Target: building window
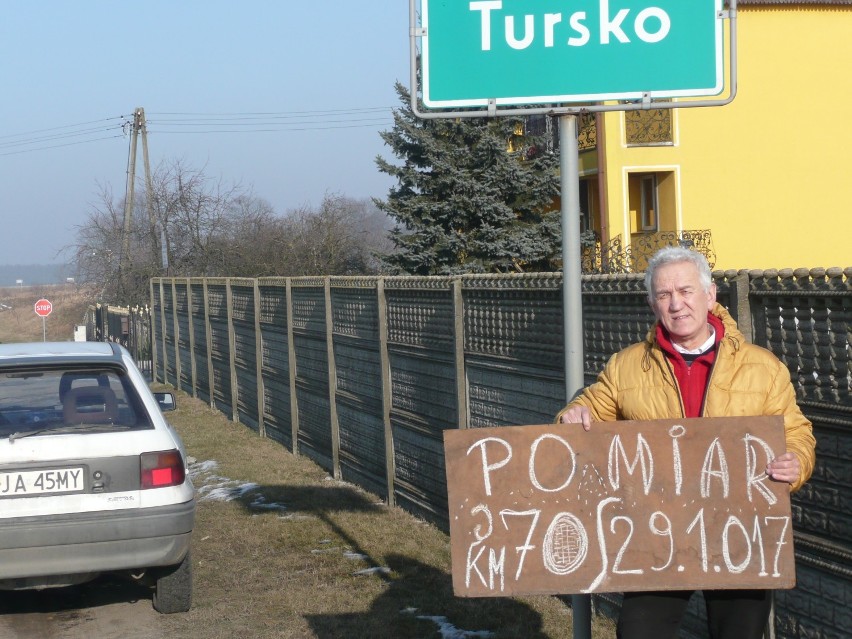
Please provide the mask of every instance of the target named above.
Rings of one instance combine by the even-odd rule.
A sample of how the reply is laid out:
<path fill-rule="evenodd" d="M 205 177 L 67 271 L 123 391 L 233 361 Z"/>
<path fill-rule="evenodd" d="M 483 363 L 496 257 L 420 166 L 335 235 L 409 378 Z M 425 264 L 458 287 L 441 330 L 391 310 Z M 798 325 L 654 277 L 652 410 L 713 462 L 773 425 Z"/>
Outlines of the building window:
<path fill-rule="evenodd" d="M 657 184 L 656 175 L 651 174 L 641 176 L 640 181 L 640 229 L 644 232 L 656 232 L 658 229 L 658 217 Z"/>
<path fill-rule="evenodd" d="M 579 196 L 580 218 L 580 232 L 585 232 L 591 228 L 591 202 L 589 190 L 590 182 L 586 179 L 580 179 L 579 184 Z"/>
<path fill-rule="evenodd" d="M 541 152 L 552 153 L 557 152 L 559 148 L 559 142 L 558 127 L 554 125 L 554 119 L 545 115 L 531 115 L 524 118 L 524 135 L 526 136 L 539 138 L 539 145 L 542 146 Z"/>

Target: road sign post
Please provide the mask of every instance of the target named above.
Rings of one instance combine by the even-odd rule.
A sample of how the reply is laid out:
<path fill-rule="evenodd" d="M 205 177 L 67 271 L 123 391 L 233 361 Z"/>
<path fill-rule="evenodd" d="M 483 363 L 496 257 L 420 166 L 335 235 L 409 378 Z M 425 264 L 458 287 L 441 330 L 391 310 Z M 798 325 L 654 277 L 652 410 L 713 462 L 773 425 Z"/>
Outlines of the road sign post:
<path fill-rule="evenodd" d="M 562 0 L 421 0 L 419 13 L 415 0 L 409 0 L 411 109 L 420 118 L 458 118 L 540 114 L 559 115 L 563 254 L 563 307 L 566 398 L 571 398 L 584 384 L 584 363 L 579 228 L 579 158 L 576 117 L 577 113 L 714 106 L 729 104 L 736 95 L 736 0 L 702 0 L 581 0 L 567 4 Z M 574 639 L 591 638 L 591 608 L 589 594 L 572 595 Z M 727 44 L 723 25 L 728 24 Z M 727 46 L 728 71 L 724 66 Z"/>
<path fill-rule="evenodd" d="M 43 319 L 43 341 L 46 341 L 46 318 L 52 313 L 52 303 L 48 300 L 44 298 L 40 298 L 34 305 L 35 313 Z"/>

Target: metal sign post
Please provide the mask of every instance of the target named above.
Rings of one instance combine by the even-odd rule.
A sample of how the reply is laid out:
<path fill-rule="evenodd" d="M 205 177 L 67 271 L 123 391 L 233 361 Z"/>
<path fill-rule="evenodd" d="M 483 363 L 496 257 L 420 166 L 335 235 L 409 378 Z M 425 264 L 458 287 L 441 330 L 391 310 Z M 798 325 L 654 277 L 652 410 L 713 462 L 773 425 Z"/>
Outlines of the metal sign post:
<path fill-rule="evenodd" d="M 559 118 L 561 194 L 562 257 L 563 261 L 563 309 L 565 364 L 565 380 L 566 398 L 570 399 L 578 391 L 584 387 L 584 366 L 581 279 L 580 210 L 579 199 L 579 156 L 577 136 L 578 132 L 577 115 L 564 115 Z"/>
<path fill-rule="evenodd" d="M 474 0 L 459 2 L 440 0 L 409 0 L 411 107 L 413 114 L 424 119 L 546 114 L 559 117 L 563 276 L 563 308 L 566 399 L 584 387 L 584 378 L 579 211 L 579 163 L 577 113 L 724 106 L 736 96 L 736 0 L 728 0 L 726 10 L 722 0 L 596 0 L 565 4 L 564 0 Z M 591 638 L 590 595 L 573 595 L 572 599 L 574 639 Z M 726 42 L 724 24 L 729 28 Z"/>
<path fill-rule="evenodd" d="M 52 313 L 52 303 L 48 300 L 44 298 L 40 298 L 34 305 L 35 313 L 41 317 L 43 321 L 43 341 L 46 342 L 46 317 Z"/>
<path fill-rule="evenodd" d="M 579 154 L 577 137 L 578 131 L 576 115 L 564 115 L 559 118 L 560 163 L 561 181 L 561 211 L 563 278 L 563 314 L 565 385 L 566 398 L 570 399 L 584 387 L 584 357 L 582 305 L 579 186 Z M 571 598 L 573 633 L 574 639 L 591 639 L 591 594 L 573 594 Z"/>

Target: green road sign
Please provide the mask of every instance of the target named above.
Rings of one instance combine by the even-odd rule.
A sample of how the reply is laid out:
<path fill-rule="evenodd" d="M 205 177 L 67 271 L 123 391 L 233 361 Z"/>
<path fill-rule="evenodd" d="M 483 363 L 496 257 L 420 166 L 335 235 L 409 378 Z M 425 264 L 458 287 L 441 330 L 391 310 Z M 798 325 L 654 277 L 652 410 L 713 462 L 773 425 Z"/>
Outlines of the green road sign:
<path fill-rule="evenodd" d="M 722 0 L 421 0 L 421 34 L 423 103 L 430 108 L 487 106 L 492 99 L 496 105 L 520 105 L 629 99 L 709 96 L 721 94 L 724 86 Z"/>

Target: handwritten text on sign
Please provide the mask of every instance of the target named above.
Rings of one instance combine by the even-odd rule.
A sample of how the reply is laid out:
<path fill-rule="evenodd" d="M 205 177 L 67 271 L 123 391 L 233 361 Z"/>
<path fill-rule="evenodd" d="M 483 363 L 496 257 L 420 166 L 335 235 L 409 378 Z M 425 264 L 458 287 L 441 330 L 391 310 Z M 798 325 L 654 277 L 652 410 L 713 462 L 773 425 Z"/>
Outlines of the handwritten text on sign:
<path fill-rule="evenodd" d="M 588 433 L 578 425 L 525 426 L 445 431 L 454 591 L 460 596 L 500 596 L 542 593 L 572 593 L 713 588 L 792 588 L 795 584 L 789 485 L 769 480 L 764 473 L 767 462 L 786 450 L 781 416 L 596 423 Z"/>

